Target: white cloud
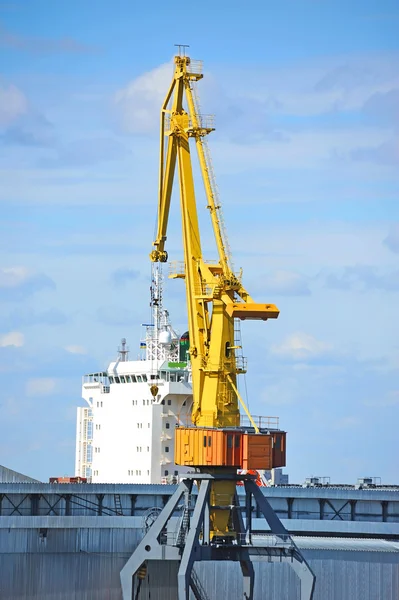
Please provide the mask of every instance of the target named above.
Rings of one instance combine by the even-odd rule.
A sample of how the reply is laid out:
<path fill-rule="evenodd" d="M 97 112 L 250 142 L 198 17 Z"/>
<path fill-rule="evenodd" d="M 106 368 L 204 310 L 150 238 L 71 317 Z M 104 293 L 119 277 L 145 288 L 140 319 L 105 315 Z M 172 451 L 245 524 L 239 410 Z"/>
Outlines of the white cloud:
<path fill-rule="evenodd" d="M 65 349 L 66 351 L 72 354 L 80 354 L 82 355 L 87 354 L 87 350 L 85 347 L 78 345 L 69 345 L 65 347 Z"/>
<path fill-rule="evenodd" d="M 25 341 L 24 336 L 21 332 L 14 331 L 0 335 L 0 347 L 7 347 L 11 346 L 18 347 L 22 347 Z"/>
<path fill-rule="evenodd" d="M 42 273 L 36 273 L 31 271 L 25 267 L 21 266 L 0 268 L 0 291 L 3 300 L 21 300 L 34 293 L 47 288 L 54 289 L 55 285 L 54 281 L 49 277 Z"/>
<path fill-rule="evenodd" d="M 24 283 L 30 276 L 30 271 L 25 267 L 19 266 L 12 267 L 0 268 L 0 288 L 9 288 L 16 287 Z"/>
<path fill-rule="evenodd" d="M 173 67 L 171 63 L 166 63 L 148 72 L 141 75 L 131 82 L 124 88 L 116 92 L 114 99 L 115 105 L 120 117 L 121 124 L 124 130 L 130 133 L 147 133 L 157 131 L 159 127 L 159 114 L 160 108 L 171 82 L 173 74 Z"/>
<path fill-rule="evenodd" d="M 299 332 L 289 336 L 280 344 L 272 345 L 271 350 L 272 354 L 279 356 L 296 360 L 304 360 L 322 356 L 331 351 L 332 347 L 330 344 L 319 340 L 308 334 Z"/>
<path fill-rule="evenodd" d="M 310 291 L 307 278 L 298 273 L 290 271 L 278 270 L 271 274 L 259 278 L 263 290 L 268 293 L 290 296 L 297 296 L 310 295 Z"/>
<path fill-rule="evenodd" d="M 26 392 L 28 396 L 42 396 L 51 394 L 56 390 L 57 380 L 52 378 L 34 378 L 27 381 L 26 386 Z"/>
<path fill-rule="evenodd" d="M 8 85 L 7 87 L 0 85 L 0 126 L 8 125 L 18 118 L 18 117 L 27 113 L 28 109 L 28 103 L 26 98 L 22 92 L 18 88 L 13 85 Z"/>

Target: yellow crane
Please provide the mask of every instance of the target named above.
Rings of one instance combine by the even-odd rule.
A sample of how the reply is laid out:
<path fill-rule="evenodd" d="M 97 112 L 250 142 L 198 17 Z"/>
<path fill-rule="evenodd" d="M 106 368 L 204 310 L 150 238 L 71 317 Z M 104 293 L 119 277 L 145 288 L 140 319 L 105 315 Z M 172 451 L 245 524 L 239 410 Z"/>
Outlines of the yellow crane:
<path fill-rule="evenodd" d="M 175 464 L 193 467 L 194 473 L 184 479 L 121 573 L 124 600 L 132 598 L 132 576 L 137 575 L 139 590 L 146 571 L 147 563 L 160 557 L 180 561 L 177 599 L 188 600 L 190 587 L 197 600 L 206 598 L 193 568 L 194 560 L 230 559 L 240 561 L 244 579 L 243 598 L 253 599 L 254 573 L 250 554 L 261 556 L 264 551 L 253 545 L 251 523 L 253 498 L 264 515 L 272 531 L 278 536 L 279 544 L 273 546 L 280 560 L 289 560 L 297 565 L 305 598 L 311 598 L 314 581 L 312 574 L 287 532 L 254 482 L 254 475 L 237 474 L 237 470 L 268 469 L 285 465 L 285 433 L 266 421 L 255 423 L 238 391 L 237 376 L 247 369 L 235 334 L 238 320 L 249 319 L 265 320 L 278 317 L 279 309 L 272 303 L 256 303 L 242 284 L 242 273 L 234 273 L 210 157 L 205 137 L 214 130 L 212 118 L 201 115 L 195 83 L 202 79 L 202 63 L 184 55 L 177 55 L 175 59 L 174 75 L 161 110 L 159 187 L 157 232 L 150 257 L 153 262 L 167 262 L 166 242 L 169 213 L 176 167 L 178 172 L 183 236 L 184 266 L 173 268 L 170 276 L 185 279 L 190 344 L 189 352 L 192 374 L 193 403 L 192 426 L 178 426 L 175 437 Z M 203 259 L 190 148 L 190 137 L 195 142 L 218 255 L 218 261 L 210 262 Z M 185 501 L 178 534 L 172 544 L 165 543 L 165 533 L 170 517 L 183 496 Z M 238 481 L 244 482 L 246 498 L 246 522 L 244 526 L 236 488 Z M 195 479 L 199 489 L 194 511 L 189 506 Z M 246 427 L 240 427 L 240 405 L 250 421 Z"/>
<path fill-rule="evenodd" d="M 176 56 L 174 75 L 161 111 L 159 190 L 157 234 L 150 257 L 154 262 L 167 260 L 166 244 L 168 219 L 175 171 L 177 162 L 183 235 L 184 270 L 176 269 L 172 276 L 185 278 L 190 344 L 189 352 L 192 372 L 193 401 L 192 422 L 199 429 L 181 428 L 176 432 L 175 460 L 177 464 L 214 469 L 229 468 L 234 472 L 237 468 L 243 468 L 241 452 L 232 453 L 231 457 L 220 458 L 232 438 L 214 435 L 213 429 L 238 428 L 240 424 L 240 402 L 250 419 L 255 432 L 259 432 L 238 392 L 236 376 L 245 371 L 245 365 L 236 357 L 235 332 L 235 319 L 266 319 L 279 317 L 279 309 L 272 303 L 255 303 L 232 268 L 226 232 L 222 226 L 221 209 L 217 194 L 209 153 L 204 139 L 213 129 L 212 118 L 201 116 L 194 84 L 202 78 L 202 64 L 185 56 Z M 218 262 L 211 263 L 203 258 L 198 220 L 189 138 L 195 142 L 218 254 Z M 226 509 L 211 512 L 211 535 L 225 536 L 234 533 Z M 215 505 L 231 505 L 236 483 L 223 481 L 211 485 Z M 263 446 L 267 440 L 250 436 L 249 440 L 240 435 L 234 438 L 234 443 L 243 451 L 245 442 Z M 282 464 L 272 464 L 265 458 L 251 467 L 270 468 Z M 182 106 L 185 98 L 187 109 Z M 206 437 L 206 451 L 203 441 Z"/>

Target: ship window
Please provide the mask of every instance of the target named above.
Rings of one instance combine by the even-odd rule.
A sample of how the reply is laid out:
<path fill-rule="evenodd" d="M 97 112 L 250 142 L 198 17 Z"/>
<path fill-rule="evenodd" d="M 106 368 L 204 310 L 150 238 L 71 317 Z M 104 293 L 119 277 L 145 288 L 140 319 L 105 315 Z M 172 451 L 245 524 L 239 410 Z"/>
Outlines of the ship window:
<path fill-rule="evenodd" d="M 148 398 L 146 403 L 148 404 L 146 405 L 149 405 L 149 401 Z"/>
<path fill-rule="evenodd" d="M 143 405 L 145 405 L 145 399 L 143 399 Z"/>
<path fill-rule="evenodd" d="M 165 448 L 165 453 L 168 453 L 169 452 L 169 448 L 167 445 Z"/>
<path fill-rule="evenodd" d="M 149 476 L 150 475 L 150 471 L 148 469 L 147 471 L 147 475 Z"/>
<path fill-rule="evenodd" d="M 281 440 L 280 436 L 276 437 L 274 441 L 275 443 L 275 447 L 277 450 L 281 450 Z"/>
<path fill-rule="evenodd" d="M 103 407 L 103 403 L 102 400 L 100 403 L 100 407 Z"/>
<path fill-rule="evenodd" d="M 155 375 L 150 375 L 150 379 L 152 380 L 156 380 L 157 378 L 157 376 Z"/>
<path fill-rule="evenodd" d="M 150 449 L 148 445 L 147 447 L 147 451 L 148 453 Z"/>
<path fill-rule="evenodd" d="M 130 375 L 126 375 L 126 383 L 130 383 L 131 382 L 131 378 Z"/>
<path fill-rule="evenodd" d="M 161 402 L 162 406 L 163 405 L 165 404 L 165 400 L 163 399 Z"/>
<path fill-rule="evenodd" d="M 166 429 L 169 429 L 170 428 L 170 424 L 168 421 L 165 425 Z"/>
<path fill-rule="evenodd" d="M 174 476 L 177 476 L 178 475 L 178 471 L 176 469 L 174 472 Z"/>
<path fill-rule="evenodd" d="M 125 377 L 124 376 L 120 376 L 120 381 L 121 383 L 125 383 L 126 381 L 125 382 Z"/>
<path fill-rule="evenodd" d="M 172 382 L 176 382 L 176 374 L 174 373 L 170 373 L 170 381 Z"/>
<path fill-rule="evenodd" d="M 164 473 L 165 476 L 168 476 L 169 472 L 168 474 L 168 470 L 165 470 Z"/>
<path fill-rule="evenodd" d="M 171 405 L 171 401 L 169 398 L 167 402 L 169 406 Z"/>
<path fill-rule="evenodd" d="M 97 400 L 97 407 L 99 407 L 99 402 Z"/>
<path fill-rule="evenodd" d="M 235 447 L 238 448 L 240 447 L 240 436 L 236 435 L 235 438 Z"/>
<path fill-rule="evenodd" d="M 207 437 L 205 434 L 203 437 L 203 446 L 206 447 L 207 445 Z"/>
<path fill-rule="evenodd" d="M 118 384 L 120 383 L 120 378 L 116 376 L 115 377 L 115 383 L 119 383 Z"/>
<path fill-rule="evenodd" d="M 135 375 L 131 375 L 132 382 L 136 382 L 136 376 Z"/>
<path fill-rule="evenodd" d="M 150 423 L 148 423 L 148 428 L 150 428 Z"/>
<path fill-rule="evenodd" d="M 142 376 L 143 377 L 143 381 L 146 382 L 147 382 L 147 377 L 144 373 Z"/>
<path fill-rule="evenodd" d="M 233 436 L 229 434 L 227 437 L 227 448 L 232 448 L 233 446 L 233 442 L 232 444 L 233 440 Z"/>
<path fill-rule="evenodd" d="M 139 422 L 138 424 L 137 422 L 137 428 L 141 427 L 140 426 Z"/>
<path fill-rule="evenodd" d="M 211 445 L 212 440 L 211 436 L 208 436 L 208 447 L 212 446 Z"/>
<path fill-rule="evenodd" d="M 137 375 L 137 382 L 142 382 L 142 378 L 141 375 Z"/>
<path fill-rule="evenodd" d="M 114 377 L 110 376 L 109 379 L 110 384 L 114 383 Z"/>

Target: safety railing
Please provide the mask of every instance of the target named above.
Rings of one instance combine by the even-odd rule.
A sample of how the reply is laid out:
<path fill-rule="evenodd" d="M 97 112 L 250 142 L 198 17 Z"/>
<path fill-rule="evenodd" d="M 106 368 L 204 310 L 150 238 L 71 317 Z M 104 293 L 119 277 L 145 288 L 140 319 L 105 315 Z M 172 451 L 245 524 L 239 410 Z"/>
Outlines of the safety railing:
<path fill-rule="evenodd" d="M 194 59 L 190 59 L 190 61 L 187 67 L 187 71 L 189 74 L 193 74 L 198 75 L 203 73 L 203 62 L 202 60 Z"/>
<path fill-rule="evenodd" d="M 185 274 L 185 263 L 184 261 L 180 261 L 174 260 L 176 261 L 170 261 L 168 265 L 169 269 L 168 273 L 169 277 L 183 276 L 184 278 Z"/>
<path fill-rule="evenodd" d="M 258 428 L 258 429 L 263 431 L 268 430 L 272 431 L 279 430 L 279 417 L 252 415 L 253 421 Z M 187 414 L 183 414 L 179 415 L 179 425 L 185 427 L 195 427 L 191 420 L 191 413 Z M 240 427 L 243 428 L 253 429 L 253 426 L 247 416 L 240 414 Z M 210 415 L 207 419 L 204 415 L 201 419 L 201 427 L 214 427 L 214 417 Z"/>
<path fill-rule="evenodd" d="M 279 417 L 271 416 L 266 416 L 252 415 L 253 420 L 259 429 L 279 429 Z M 246 415 L 241 415 L 240 422 L 242 427 L 252 427 L 251 423 L 249 419 Z"/>

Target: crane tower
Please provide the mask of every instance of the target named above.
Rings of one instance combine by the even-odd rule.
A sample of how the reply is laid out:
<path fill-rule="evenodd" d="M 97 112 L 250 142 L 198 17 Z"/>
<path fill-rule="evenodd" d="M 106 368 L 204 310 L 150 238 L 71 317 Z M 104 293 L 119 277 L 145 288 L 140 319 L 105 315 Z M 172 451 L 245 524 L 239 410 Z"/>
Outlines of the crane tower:
<path fill-rule="evenodd" d="M 238 391 L 237 376 L 246 372 L 246 361 L 242 356 L 237 334 L 239 320 L 275 320 L 280 312 L 273 303 L 256 303 L 242 284 L 242 272 L 238 274 L 233 271 L 231 255 L 206 138 L 214 129 L 212 117 L 201 115 L 196 85 L 202 78 L 202 63 L 183 54 L 174 58 L 175 66 L 173 78 L 161 109 L 159 182 L 157 231 L 150 257 L 154 263 L 168 261 L 166 246 L 169 212 L 175 173 L 177 166 L 183 237 L 184 263 L 171 266 L 170 277 L 185 280 L 190 343 L 189 351 L 192 373 L 193 397 L 192 424 L 182 424 L 177 428 L 175 438 L 175 463 L 193 469 L 182 481 L 164 509 L 121 572 L 124 600 L 137 599 L 151 561 L 164 559 L 178 562 L 177 600 L 189 600 L 190 588 L 197 600 L 207 598 L 193 568 L 196 561 L 217 560 L 232 560 L 240 563 L 243 576 L 243 599 L 253 600 L 254 578 L 252 559 L 287 561 L 299 575 L 301 587 L 301 600 L 311 599 L 314 586 L 314 577 L 306 562 L 254 480 L 255 476 L 246 471 L 284 466 L 286 436 L 275 421 L 267 418 L 253 419 Z M 191 139 L 196 146 L 218 257 L 216 261 L 205 260 L 202 251 L 190 147 Z M 260 543 L 251 529 L 254 504 L 267 521 L 272 534 Z M 170 519 L 181 501 L 181 516 L 178 530 L 172 540 L 168 535 Z M 245 495 L 245 523 L 236 485 L 244 483 Z M 246 414 L 247 423 L 242 426 L 240 409 Z"/>

